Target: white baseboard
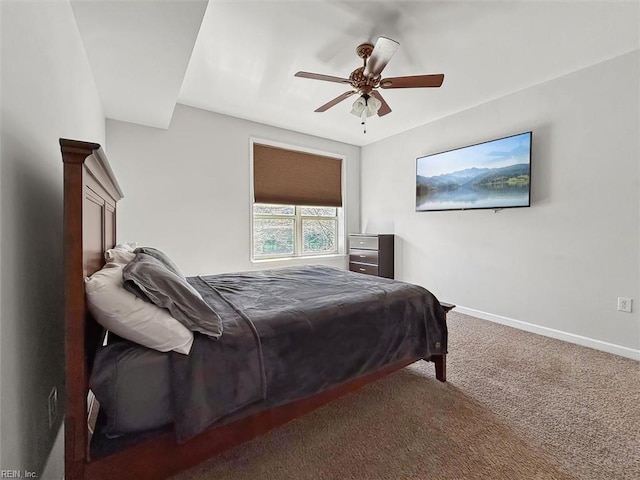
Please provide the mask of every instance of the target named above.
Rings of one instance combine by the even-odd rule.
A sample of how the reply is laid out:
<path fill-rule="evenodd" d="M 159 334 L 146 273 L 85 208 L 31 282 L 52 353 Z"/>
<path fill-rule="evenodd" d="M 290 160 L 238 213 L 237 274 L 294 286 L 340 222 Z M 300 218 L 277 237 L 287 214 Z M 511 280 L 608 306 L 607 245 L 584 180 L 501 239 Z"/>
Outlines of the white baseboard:
<path fill-rule="evenodd" d="M 482 319 L 512 327 L 522 330 L 561 340 L 618 355 L 636 360 L 640 360 L 640 350 L 630 348 L 605 342 L 574 334 L 517 320 L 461 306 L 456 306 L 455 311 Z"/>

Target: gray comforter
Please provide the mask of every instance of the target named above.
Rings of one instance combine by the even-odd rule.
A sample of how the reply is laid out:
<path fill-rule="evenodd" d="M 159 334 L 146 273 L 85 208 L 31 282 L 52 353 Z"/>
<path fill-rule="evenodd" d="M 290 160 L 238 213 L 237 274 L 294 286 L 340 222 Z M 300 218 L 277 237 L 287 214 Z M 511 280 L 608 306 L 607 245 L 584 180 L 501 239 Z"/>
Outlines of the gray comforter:
<path fill-rule="evenodd" d="M 308 266 L 243 273 L 187 278 L 223 320 L 223 334 L 217 341 L 197 333 L 190 355 L 171 354 L 171 368 L 176 434 L 179 442 L 186 441 L 212 424 L 235 418 L 250 405 L 266 408 L 309 396 L 397 361 L 447 353 L 447 333 L 444 313 L 435 297 L 425 289 L 411 284 L 320 266 Z"/>

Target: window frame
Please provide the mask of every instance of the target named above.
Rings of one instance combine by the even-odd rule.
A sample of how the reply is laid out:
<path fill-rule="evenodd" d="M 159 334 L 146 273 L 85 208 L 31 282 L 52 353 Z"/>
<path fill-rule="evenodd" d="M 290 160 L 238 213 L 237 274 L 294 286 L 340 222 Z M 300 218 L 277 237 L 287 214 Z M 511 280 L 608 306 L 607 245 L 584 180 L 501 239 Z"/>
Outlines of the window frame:
<path fill-rule="evenodd" d="M 252 254 L 253 260 L 257 261 L 280 258 L 293 258 L 323 256 L 337 255 L 339 252 L 339 243 L 338 238 L 340 217 L 339 213 L 340 207 L 314 207 L 299 205 L 285 205 L 294 207 L 294 212 L 292 215 L 282 214 L 257 214 L 253 211 L 253 207 L 257 203 L 252 203 Z M 293 244 L 294 250 L 292 254 L 280 254 L 262 255 L 256 256 L 254 248 L 254 238 L 253 226 L 255 218 L 294 220 L 294 239 Z M 335 250 L 330 252 L 304 252 L 304 243 L 303 224 L 304 220 L 326 220 L 335 222 L 336 228 Z M 301 211 L 305 208 L 336 208 L 336 216 L 308 215 L 303 215 Z"/>
<path fill-rule="evenodd" d="M 332 257 L 345 255 L 346 249 L 346 225 L 347 211 L 346 156 L 332 152 L 322 151 L 273 141 L 255 137 L 249 137 L 249 167 L 250 171 L 249 180 L 249 205 L 250 213 L 249 217 L 250 229 L 249 245 L 250 249 L 250 262 L 257 263 L 275 261 L 283 261 L 317 257 Z M 337 213 L 335 217 L 301 215 L 302 208 L 315 208 L 296 204 L 294 215 L 277 215 L 257 214 L 256 218 L 294 219 L 294 254 L 254 255 L 254 218 L 253 161 L 254 143 L 319 155 L 332 157 L 341 159 L 342 207 L 325 207 L 329 208 L 336 208 Z M 335 220 L 337 224 L 336 235 L 336 251 L 331 253 L 320 253 L 314 252 L 302 253 L 303 242 L 302 227 L 303 219 L 324 219 Z"/>

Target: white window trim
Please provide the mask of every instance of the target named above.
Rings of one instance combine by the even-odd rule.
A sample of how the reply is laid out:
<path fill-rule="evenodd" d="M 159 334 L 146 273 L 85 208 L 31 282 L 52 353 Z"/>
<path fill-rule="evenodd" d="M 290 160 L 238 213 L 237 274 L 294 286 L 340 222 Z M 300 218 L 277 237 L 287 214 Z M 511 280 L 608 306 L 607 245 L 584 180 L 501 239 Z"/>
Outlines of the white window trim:
<path fill-rule="evenodd" d="M 295 211 L 293 215 L 279 214 L 260 214 L 256 215 L 252 209 L 252 227 L 253 225 L 253 219 L 258 218 L 294 220 L 294 251 L 293 255 L 286 255 L 278 254 L 254 256 L 252 261 L 259 261 L 272 259 L 291 258 L 298 258 L 319 257 L 335 255 L 339 254 L 339 242 L 336 242 L 336 250 L 331 252 L 321 253 L 323 252 L 313 252 L 305 253 L 303 250 L 303 220 L 324 220 L 335 221 L 339 228 L 340 217 L 339 212 L 340 208 L 336 208 L 336 216 L 302 215 L 302 208 L 311 208 L 307 206 L 294 205 Z M 336 241 L 339 230 L 337 227 L 336 232 Z M 252 255 L 255 255 L 254 251 L 252 247 Z M 252 233 L 252 240 L 253 238 L 253 230 Z"/>
<path fill-rule="evenodd" d="M 347 215 L 347 206 L 346 157 L 345 155 L 294 145 L 274 141 L 256 137 L 249 137 L 249 208 L 250 212 L 249 219 L 249 230 L 250 234 L 249 242 L 250 262 L 257 263 L 272 261 L 279 261 L 296 260 L 314 258 L 327 258 L 345 255 L 347 242 L 347 227 L 346 223 Z M 254 247 L 253 242 L 254 238 L 253 225 L 254 186 L 253 177 L 253 161 L 254 143 L 313 154 L 341 159 L 341 169 L 342 207 L 338 207 L 337 211 L 338 225 L 337 240 L 338 246 L 337 253 L 320 254 L 316 253 L 308 254 L 300 254 L 293 256 L 254 257 Z M 302 242 L 301 236 L 296 231 L 296 242 Z M 297 222 L 296 228 L 302 228 L 301 222 Z M 301 252 L 302 248 L 296 245 L 296 251 Z"/>

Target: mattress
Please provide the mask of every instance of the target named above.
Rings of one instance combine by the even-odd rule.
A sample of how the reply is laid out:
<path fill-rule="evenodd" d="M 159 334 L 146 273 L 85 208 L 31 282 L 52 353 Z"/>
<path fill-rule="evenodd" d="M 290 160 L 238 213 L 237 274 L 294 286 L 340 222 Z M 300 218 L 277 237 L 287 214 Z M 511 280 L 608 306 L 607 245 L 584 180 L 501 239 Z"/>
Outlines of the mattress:
<path fill-rule="evenodd" d="M 105 422 L 100 433 L 111 437 L 163 427 L 173 422 L 173 412 L 171 401 L 169 355 L 147 348 L 126 340 L 119 340 L 98 350 L 90 380 L 90 387 L 100 404 L 101 409 L 105 416 Z"/>

